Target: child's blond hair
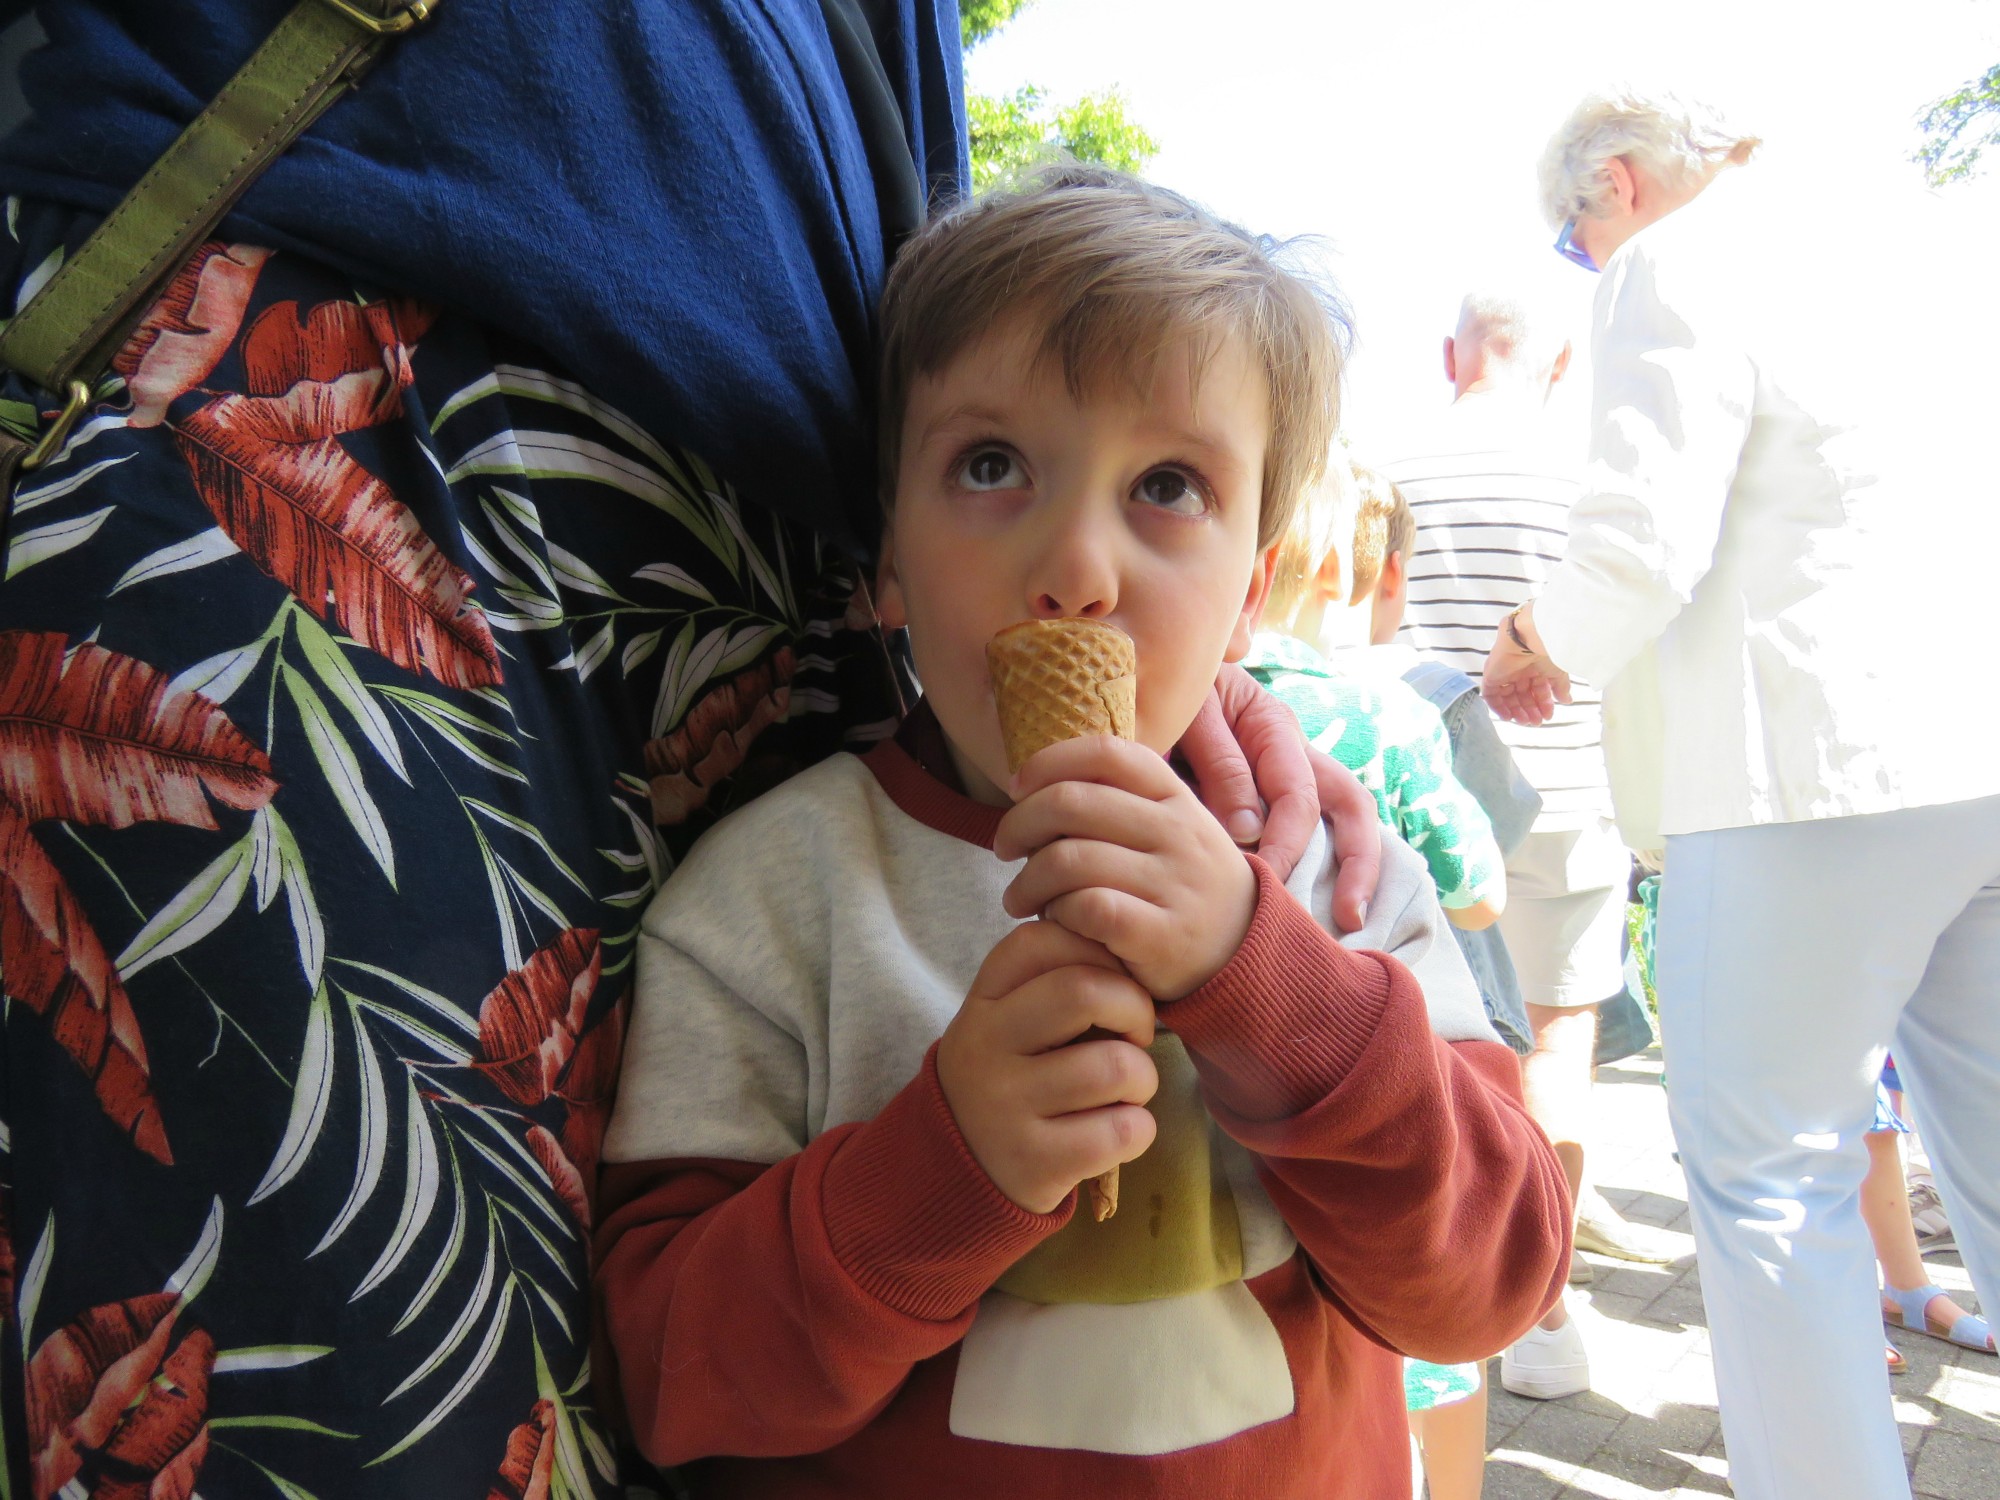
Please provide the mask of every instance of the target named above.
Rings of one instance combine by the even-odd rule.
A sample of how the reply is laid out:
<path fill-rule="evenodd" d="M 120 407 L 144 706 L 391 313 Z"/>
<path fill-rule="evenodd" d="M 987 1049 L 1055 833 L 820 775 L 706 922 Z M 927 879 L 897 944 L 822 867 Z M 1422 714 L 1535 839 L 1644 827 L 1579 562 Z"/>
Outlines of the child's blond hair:
<path fill-rule="evenodd" d="M 1337 575 L 1343 538 L 1338 535 L 1344 516 L 1354 516 L 1353 531 L 1345 538 L 1351 582 L 1346 603 L 1357 606 L 1372 595 L 1387 557 L 1400 552 L 1407 560 L 1415 542 L 1415 517 L 1398 489 L 1381 475 L 1359 464 L 1336 458 L 1322 478 L 1308 490 L 1281 539 L 1264 617 L 1274 628 L 1291 631 L 1316 582 L 1332 564 Z"/>
<path fill-rule="evenodd" d="M 1345 317 L 1306 280 L 1277 264 L 1274 243 L 1256 238 L 1170 191 L 1108 169 L 1069 162 L 1033 175 L 1017 188 L 988 193 L 935 219 L 902 248 L 882 300 L 879 450 L 884 502 L 892 505 L 906 404 L 912 382 L 938 371 L 1009 315 L 1031 316 L 1042 326 L 1037 362 L 1056 368 L 1078 399 L 1105 379 L 1124 378 L 1144 391 L 1162 354 L 1181 345 L 1192 347 L 1197 372 L 1219 342 L 1241 336 L 1270 383 L 1271 429 L 1263 478 L 1259 546 L 1268 546 L 1283 533 L 1303 491 L 1321 472 L 1337 421 Z"/>
<path fill-rule="evenodd" d="M 1407 564 L 1416 537 L 1416 523 L 1409 505 L 1397 487 L 1378 472 L 1355 463 L 1350 468 L 1358 499 L 1352 556 L 1353 582 L 1348 604 L 1359 605 L 1373 594 L 1387 558 L 1400 553 Z"/>

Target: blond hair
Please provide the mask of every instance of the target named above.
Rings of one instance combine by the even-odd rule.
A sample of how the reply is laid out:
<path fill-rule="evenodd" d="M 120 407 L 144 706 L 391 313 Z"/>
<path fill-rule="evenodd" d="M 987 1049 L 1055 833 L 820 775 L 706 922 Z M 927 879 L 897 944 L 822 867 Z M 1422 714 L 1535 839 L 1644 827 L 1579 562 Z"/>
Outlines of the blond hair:
<path fill-rule="evenodd" d="M 1343 518 L 1353 514 L 1349 498 L 1349 464 L 1337 457 L 1302 497 L 1279 544 L 1272 582 L 1263 616 L 1270 626 L 1290 633 L 1312 592 L 1311 586 L 1331 558 L 1337 565 L 1343 539 L 1340 534 Z"/>
<path fill-rule="evenodd" d="M 1284 532 L 1302 492 L 1321 473 L 1337 422 L 1346 317 L 1329 292 L 1279 265 L 1277 245 L 1253 236 L 1173 192 L 1108 169 L 1066 162 L 1030 176 L 1020 187 L 988 193 L 931 221 L 900 252 L 885 290 L 881 311 L 879 459 L 885 505 L 893 503 L 907 397 L 914 381 L 937 373 L 1007 316 L 1023 315 L 1042 325 L 1036 362 L 1057 368 L 1077 400 L 1107 378 L 1124 377 L 1143 389 L 1166 352 L 1190 347 L 1197 372 L 1221 342 L 1240 336 L 1267 377 L 1272 424 L 1263 475 L 1259 546 L 1268 546 Z"/>
<path fill-rule="evenodd" d="M 1351 470 L 1358 497 L 1353 545 L 1353 582 L 1349 605 L 1362 604 L 1374 591 L 1388 557 L 1399 554 L 1407 561 L 1415 543 L 1416 527 L 1414 515 L 1401 491 L 1381 474 L 1355 463 Z"/>
<path fill-rule="evenodd" d="M 1307 492 L 1280 542 L 1264 616 L 1273 627 L 1290 631 L 1311 594 L 1313 581 L 1323 576 L 1330 560 L 1338 568 L 1343 518 L 1354 517 L 1346 557 L 1353 576 L 1346 603 L 1358 606 L 1372 595 L 1387 557 L 1400 553 L 1407 559 L 1414 545 L 1416 528 L 1413 512 L 1399 490 L 1381 475 L 1360 464 L 1338 458 L 1321 480 Z"/>

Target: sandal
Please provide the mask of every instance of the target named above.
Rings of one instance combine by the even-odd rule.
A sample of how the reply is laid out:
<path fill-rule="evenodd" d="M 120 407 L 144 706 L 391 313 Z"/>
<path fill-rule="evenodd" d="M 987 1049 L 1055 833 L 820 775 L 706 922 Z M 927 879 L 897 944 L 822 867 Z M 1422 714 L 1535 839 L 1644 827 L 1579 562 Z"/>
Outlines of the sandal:
<path fill-rule="evenodd" d="M 1892 1376 L 1904 1374 L 1908 1367 L 1907 1358 L 1892 1344 L 1886 1344 L 1885 1355 L 1888 1373 Z"/>
<path fill-rule="evenodd" d="M 1941 1287 L 1931 1284 L 1906 1291 L 1885 1285 L 1881 1295 L 1895 1304 L 1894 1308 L 1884 1307 L 1883 1314 L 1885 1324 L 1946 1341 L 1958 1346 L 1986 1353 L 1996 1352 L 1987 1320 L 1978 1314 L 1962 1314 L 1946 1331 L 1940 1331 L 1930 1321 L 1927 1310 L 1934 1299 L 1948 1295 Z"/>

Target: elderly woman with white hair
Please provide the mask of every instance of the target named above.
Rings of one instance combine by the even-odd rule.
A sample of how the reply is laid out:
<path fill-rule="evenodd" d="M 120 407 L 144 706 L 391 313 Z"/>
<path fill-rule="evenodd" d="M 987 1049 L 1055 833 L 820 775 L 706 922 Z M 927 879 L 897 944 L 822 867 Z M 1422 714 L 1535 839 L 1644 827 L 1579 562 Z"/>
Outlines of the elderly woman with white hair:
<path fill-rule="evenodd" d="M 2000 893 L 2000 767 L 1989 695 L 1968 693 L 1961 653 L 1991 658 L 1968 558 L 1989 566 L 1995 553 L 1971 534 L 1995 513 L 1992 468 L 1951 450 L 1973 430 L 1937 409 L 1972 392 L 1947 385 L 1896 345 L 1912 324 L 1889 304 L 1944 277 L 1941 246 L 1902 227 L 1923 254 L 1888 272 L 1854 263 L 1856 213 L 1804 215 L 1783 201 L 1765 163 L 1744 169 L 1760 143 L 1698 104 L 1627 94 L 1587 98 L 1553 139 L 1542 167 L 1543 202 L 1563 256 L 1604 275 L 1595 310 L 1592 461 L 1563 558 L 1536 599 L 1504 620 L 1483 673 L 1487 700 L 1505 718 L 1536 724 L 1567 696 L 1570 673 L 1602 687 L 1613 792 L 1629 842 L 1667 849 L 1657 971 L 1672 1117 L 1687 1174 L 1733 1484 L 1749 1500 L 1885 1500 L 1910 1493 L 1887 1395 L 1871 1253 L 1857 1201 L 1877 1075 L 1890 1042 L 1918 1100 L 1966 1263 L 1989 1308 L 2000 1306 Z M 1987 295 L 1970 279 L 1954 295 Z"/>

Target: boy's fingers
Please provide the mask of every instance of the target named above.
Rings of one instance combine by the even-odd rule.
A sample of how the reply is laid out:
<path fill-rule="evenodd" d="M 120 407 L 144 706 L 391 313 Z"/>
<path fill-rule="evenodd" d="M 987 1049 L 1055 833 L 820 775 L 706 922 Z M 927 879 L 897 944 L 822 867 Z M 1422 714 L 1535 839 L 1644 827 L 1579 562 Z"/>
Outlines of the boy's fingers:
<path fill-rule="evenodd" d="M 1134 1104 L 1117 1104 L 1039 1122 L 1041 1157 L 1052 1172 L 1075 1184 L 1139 1157 L 1153 1143 L 1158 1126 L 1149 1110 Z"/>
<path fill-rule="evenodd" d="M 1157 948 L 1158 928 L 1160 908 L 1135 896 L 1098 884 L 1055 897 L 1043 909 L 1044 917 L 1103 945 L 1114 953 L 1142 954 Z M 1179 996 L 1162 996 L 1170 1000 Z"/>
<path fill-rule="evenodd" d="M 1018 803 L 1057 781 L 1076 780 L 1119 787 L 1136 795 L 1156 799 L 1173 794 L 1180 782 L 1163 756 L 1139 744 L 1107 735 L 1093 735 L 1062 741 L 1044 748 L 1028 759 L 1015 777 L 1010 791 Z"/>
<path fill-rule="evenodd" d="M 1083 1040 L 1036 1056 L 1022 1083 L 1024 1101 L 1038 1117 L 1051 1118 L 1118 1104 L 1144 1105 L 1157 1090 L 1159 1081 L 1156 1067 L 1145 1049 L 1121 1039 Z"/>
<path fill-rule="evenodd" d="M 1094 965 L 1120 975 L 1125 972 L 1122 963 L 1102 945 L 1051 922 L 1024 922 L 1004 936 L 987 955 L 970 988 L 970 994 L 995 999 L 1017 990 L 1039 976 L 1064 967 Z"/>
<path fill-rule="evenodd" d="M 1003 862 L 1027 857 L 1060 839 L 1093 839 L 1137 849 L 1156 849 L 1164 842 L 1167 830 L 1159 813 L 1160 803 L 1118 787 L 1067 778 L 1041 788 L 1016 803 L 1002 817 L 995 831 L 994 852 Z"/>
<path fill-rule="evenodd" d="M 1149 1046 L 1154 1036 L 1155 1014 L 1151 996 L 1131 978 L 1095 965 L 1078 965 L 1042 974 L 995 1002 L 999 1044 L 1007 1051 L 1022 1056 L 1033 1056 L 1066 1047 L 1094 1028 L 1140 1047 Z"/>
<path fill-rule="evenodd" d="M 1003 908 L 1011 915 L 1022 918 L 1047 912 L 1052 903 L 1075 892 L 1099 886 L 1149 900 L 1155 897 L 1153 860 L 1149 855 L 1113 844 L 1085 838 L 1062 838 L 1038 851 L 1026 862 L 1003 893 Z"/>

